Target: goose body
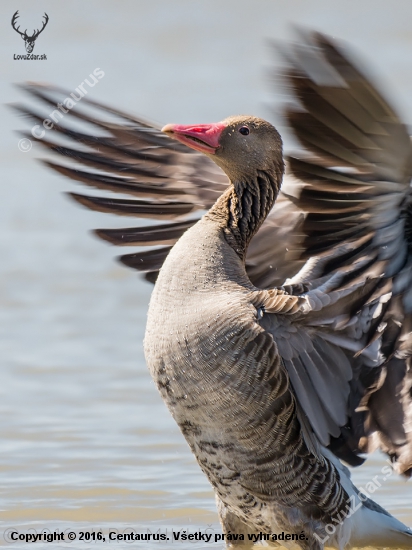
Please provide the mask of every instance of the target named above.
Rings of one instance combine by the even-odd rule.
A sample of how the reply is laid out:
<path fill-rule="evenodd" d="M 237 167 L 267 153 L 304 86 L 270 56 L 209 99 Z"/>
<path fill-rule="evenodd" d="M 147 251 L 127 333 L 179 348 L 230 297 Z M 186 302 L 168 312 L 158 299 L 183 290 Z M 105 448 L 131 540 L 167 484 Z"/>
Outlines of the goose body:
<path fill-rule="evenodd" d="M 200 465 L 212 484 L 225 512 L 239 521 L 237 532 L 276 532 L 282 525 L 286 509 L 293 509 L 303 496 L 301 477 L 322 466 L 302 447 L 302 457 L 297 458 L 295 436 L 300 432 L 294 402 L 275 342 L 262 328 L 257 307 L 252 298 L 256 291 L 250 283 L 240 258 L 226 240 L 221 227 L 206 216 L 182 236 L 169 255 L 160 273 L 150 303 L 145 341 L 145 353 L 149 369 L 165 401 L 187 440 Z M 284 507 L 272 495 L 280 496 L 282 484 L 288 489 L 283 491 Z M 330 475 L 334 473 L 321 471 L 320 476 Z M 323 470 L 331 468 L 325 462 Z M 296 495 L 291 490 L 295 484 Z"/>
<path fill-rule="evenodd" d="M 222 522 L 226 532 L 239 533 L 277 533 L 284 530 L 290 533 L 306 533 L 303 548 L 322 548 L 312 534 L 320 522 L 312 520 L 304 511 L 318 505 L 323 514 L 323 520 L 330 523 L 335 512 L 346 509 L 345 494 L 340 485 L 335 468 L 326 460 L 309 452 L 301 435 L 293 395 L 274 340 L 261 326 L 259 308 L 253 302 L 254 289 L 238 256 L 226 241 L 222 229 L 206 216 L 186 233 L 173 248 L 160 273 L 150 303 L 145 343 L 145 353 L 149 369 L 164 400 L 185 437 L 199 464 L 216 491 Z"/>
<path fill-rule="evenodd" d="M 302 430 L 303 416 L 294 394 L 285 362 L 290 357 L 285 351 L 285 333 L 289 334 L 292 347 L 294 334 L 305 329 L 316 338 L 319 331 L 308 326 L 311 310 L 317 310 L 310 292 L 295 295 L 291 290 L 277 289 L 263 291 L 255 287 L 247 276 L 244 260 L 249 242 L 272 207 L 280 187 L 283 171 L 283 161 L 280 137 L 268 123 L 251 117 L 234 117 L 215 125 L 195 127 L 169 126 L 164 129 L 182 142 L 211 154 L 233 180 L 230 187 L 203 218 L 180 238 L 166 259 L 158 277 L 150 304 L 145 342 L 145 352 L 147 364 L 164 400 L 215 490 L 223 529 L 227 533 L 277 533 L 284 531 L 292 537 L 302 533 L 302 538 L 292 543 L 291 548 L 322 550 L 325 541 L 340 549 L 357 544 L 370 544 L 371 532 L 365 537 L 360 528 L 367 515 L 375 526 L 375 537 L 379 525 L 379 542 L 386 540 L 408 547 L 412 540 L 412 533 L 370 501 L 370 507 L 364 506 L 343 469 L 339 470 L 311 434 Z M 333 356 L 345 365 L 347 359 L 339 348 L 323 342 L 324 359 Z M 362 513 L 357 521 L 351 519 L 348 511 L 356 498 Z M 247 144 L 248 139 L 238 134 L 246 128 L 256 140 L 257 147 Z M 209 152 L 205 146 L 212 132 L 216 149 Z M 331 287 L 330 302 L 339 298 L 339 291 Z M 386 534 L 389 525 L 398 529 L 397 536 Z M 240 162 L 230 163 L 233 154 L 242 156 Z M 307 351 L 304 345 L 299 357 L 307 357 Z M 279 332 L 282 343 L 279 348 L 276 336 Z"/>
<path fill-rule="evenodd" d="M 227 540 L 229 545 L 250 545 L 258 533 L 287 533 L 281 544 L 291 549 L 320 550 L 330 547 L 342 550 L 366 546 L 412 549 L 412 532 L 353 486 L 348 471 L 338 458 L 356 466 L 364 461 L 362 454 L 379 448 L 387 453 L 395 470 L 409 477 L 412 471 L 412 378 L 410 374 L 412 311 L 412 251 L 411 143 L 404 126 L 375 88 L 328 39 L 315 34 L 305 46 L 296 48 L 286 75 L 299 106 L 286 109 L 288 120 L 307 153 L 288 158 L 289 179 L 283 195 L 280 190 L 284 169 L 281 138 L 272 124 L 254 117 L 232 117 L 217 124 L 196 126 L 167 125 L 163 132 L 142 120 L 84 99 L 82 105 L 118 118 L 117 124 L 79 111 L 68 114 L 95 126 L 96 136 L 60 124 L 53 129 L 67 141 L 41 140 L 43 145 L 86 166 L 85 170 L 62 163 L 46 162 L 54 170 L 93 187 L 138 196 L 135 200 L 72 195 L 75 200 L 93 210 L 161 219 L 160 225 L 97 231 L 98 236 L 114 244 L 158 245 L 162 248 L 122 256 L 122 262 L 146 273 L 146 279 L 156 283 L 150 303 L 144 346 L 148 367 L 164 400 L 215 491 L 223 533 L 243 534 L 244 539 Z M 58 90 L 32 86 L 27 89 L 40 102 L 53 106 Z M 38 122 L 43 117 L 28 107 L 19 109 Z M 192 216 L 198 210 L 208 210 L 199 221 Z"/>

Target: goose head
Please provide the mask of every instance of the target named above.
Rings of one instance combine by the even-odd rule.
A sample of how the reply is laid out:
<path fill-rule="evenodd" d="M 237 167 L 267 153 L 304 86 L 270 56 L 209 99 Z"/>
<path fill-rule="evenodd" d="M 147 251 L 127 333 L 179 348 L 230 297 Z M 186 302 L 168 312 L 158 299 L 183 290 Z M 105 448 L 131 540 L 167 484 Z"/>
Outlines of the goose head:
<path fill-rule="evenodd" d="M 168 124 L 162 130 L 166 134 L 193 149 L 203 153 L 213 160 L 227 175 L 233 183 L 254 179 L 257 172 L 271 172 L 275 169 L 275 173 L 283 172 L 283 162 L 282 141 L 280 135 L 274 126 L 265 120 L 251 116 L 234 116 L 217 123 L 197 125 L 184 125 Z"/>

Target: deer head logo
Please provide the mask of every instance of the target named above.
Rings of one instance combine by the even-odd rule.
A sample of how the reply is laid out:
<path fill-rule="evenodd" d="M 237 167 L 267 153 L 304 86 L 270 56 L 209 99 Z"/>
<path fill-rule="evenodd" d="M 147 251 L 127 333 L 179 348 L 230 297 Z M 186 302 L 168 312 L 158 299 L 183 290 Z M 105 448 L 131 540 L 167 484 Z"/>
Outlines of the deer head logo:
<path fill-rule="evenodd" d="M 47 24 L 49 19 L 48 15 L 45 12 L 44 17 L 43 25 L 41 29 L 34 31 L 30 37 L 27 33 L 27 28 L 24 33 L 19 31 L 20 26 L 16 28 L 16 23 L 19 16 L 17 10 L 14 14 L 11 21 L 13 29 L 20 34 L 25 42 L 26 53 L 31 53 L 34 48 L 35 42 L 41 32 L 43 31 Z"/>

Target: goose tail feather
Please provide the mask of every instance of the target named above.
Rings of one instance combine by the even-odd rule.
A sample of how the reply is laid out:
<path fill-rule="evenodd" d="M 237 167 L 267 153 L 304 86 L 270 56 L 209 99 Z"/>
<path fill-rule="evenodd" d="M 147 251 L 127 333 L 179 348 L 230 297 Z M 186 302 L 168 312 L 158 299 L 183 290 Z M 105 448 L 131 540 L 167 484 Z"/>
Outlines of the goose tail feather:
<path fill-rule="evenodd" d="M 347 511 L 344 518 L 335 518 L 334 525 L 328 525 L 325 530 L 328 534 L 323 542 L 326 549 L 330 543 L 334 544 L 341 550 L 370 547 L 377 549 L 387 548 L 398 549 L 412 548 L 412 529 L 408 527 L 390 514 L 382 507 L 370 498 L 370 494 L 381 486 L 383 480 L 391 475 L 392 470 L 390 466 L 385 466 L 381 471 L 381 476 L 376 476 L 364 487 L 357 489 L 350 479 L 350 471 L 328 450 L 322 447 L 322 452 L 335 466 L 339 473 L 341 483 L 348 495 Z"/>

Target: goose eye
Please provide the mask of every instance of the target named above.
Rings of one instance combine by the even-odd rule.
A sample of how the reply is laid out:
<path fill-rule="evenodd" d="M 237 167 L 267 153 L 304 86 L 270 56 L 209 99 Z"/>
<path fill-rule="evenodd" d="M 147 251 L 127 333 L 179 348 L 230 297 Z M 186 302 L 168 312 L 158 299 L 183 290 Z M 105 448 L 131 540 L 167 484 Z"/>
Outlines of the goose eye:
<path fill-rule="evenodd" d="M 249 135 L 250 131 L 248 127 L 244 126 L 240 128 L 239 131 L 242 135 Z"/>

